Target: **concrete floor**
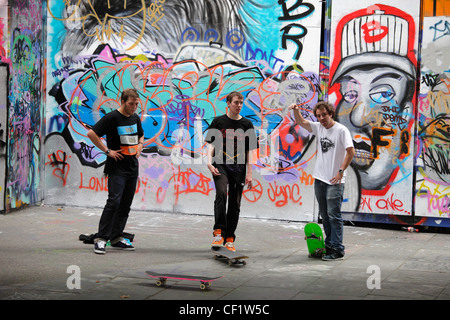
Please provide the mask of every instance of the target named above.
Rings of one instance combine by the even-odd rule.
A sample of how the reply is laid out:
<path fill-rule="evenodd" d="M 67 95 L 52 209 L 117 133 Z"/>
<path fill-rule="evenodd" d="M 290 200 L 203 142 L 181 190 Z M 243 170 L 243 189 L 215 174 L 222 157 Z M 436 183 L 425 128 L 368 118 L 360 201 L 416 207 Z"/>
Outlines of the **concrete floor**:
<path fill-rule="evenodd" d="M 80 234 L 95 233 L 102 209 L 74 208 L 62 208 L 39 206 L 0 216 L 0 237 L 2 245 L 0 256 L 0 300 L 163 300 L 178 301 L 180 310 L 185 307 L 185 300 L 200 303 L 210 300 L 218 302 L 252 300 L 261 304 L 265 302 L 305 300 L 392 300 L 450 300 L 450 235 L 441 233 L 411 233 L 403 231 L 351 226 L 344 226 L 344 240 L 346 255 L 344 260 L 328 262 L 308 257 L 303 231 L 305 223 L 248 219 L 241 219 L 237 231 L 236 248 L 249 257 L 245 266 L 229 266 L 226 262 L 214 260 L 210 248 L 213 218 L 209 216 L 188 215 L 154 212 L 132 212 L 125 231 L 135 234 L 134 245 L 137 249 L 132 252 L 114 250 L 108 247 L 105 255 L 94 255 L 92 246 L 77 240 Z M 146 275 L 146 270 L 174 273 L 224 277 L 213 282 L 211 288 L 205 291 L 200 290 L 198 281 L 168 280 L 166 286 L 157 287 L 154 280 Z M 217 312 L 226 312 L 220 307 Z"/>

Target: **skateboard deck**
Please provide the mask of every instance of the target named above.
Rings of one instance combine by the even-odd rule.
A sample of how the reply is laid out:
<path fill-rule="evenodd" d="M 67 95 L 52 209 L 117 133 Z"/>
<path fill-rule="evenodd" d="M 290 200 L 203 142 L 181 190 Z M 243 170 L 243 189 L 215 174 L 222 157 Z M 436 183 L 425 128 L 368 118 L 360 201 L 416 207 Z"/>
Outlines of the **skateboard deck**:
<path fill-rule="evenodd" d="M 313 257 L 321 258 L 325 253 L 325 246 L 323 234 L 321 227 L 315 223 L 307 223 L 304 228 L 305 236 L 305 240 L 306 240 L 309 253 L 308 256 Z"/>
<path fill-rule="evenodd" d="M 248 256 L 240 254 L 241 253 L 231 251 L 227 249 L 224 247 L 214 247 L 211 249 L 214 255 L 214 260 L 221 259 L 226 259 L 228 263 L 230 266 L 236 264 L 246 265 L 246 261 L 242 260 L 249 258 Z"/>
<path fill-rule="evenodd" d="M 152 271 L 146 271 L 146 273 L 149 277 L 157 279 L 156 285 L 159 287 L 160 286 L 165 285 L 167 279 L 178 280 L 199 281 L 200 283 L 200 289 L 203 290 L 207 289 L 211 286 L 211 282 L 218 279 L 223 277 L 224 276 L 214 277 L 209 277 L 199 276 L 187 275 L 163 273 L 160 273 Z"/>

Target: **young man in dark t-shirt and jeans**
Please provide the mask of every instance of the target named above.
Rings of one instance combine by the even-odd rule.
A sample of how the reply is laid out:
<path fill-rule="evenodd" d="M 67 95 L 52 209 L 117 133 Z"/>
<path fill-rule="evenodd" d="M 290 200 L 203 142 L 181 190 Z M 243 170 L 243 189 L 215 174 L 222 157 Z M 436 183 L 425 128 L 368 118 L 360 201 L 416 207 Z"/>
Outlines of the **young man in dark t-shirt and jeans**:
<path fill-rule="evenodd" d="M 112 248 L 127 250 L 134 250 L 133 246 L 123 239 L 123 233 L 127 220 L 136 189 L 139 170 L 138 158 L 143 148 L 144 134 L 140 118 L 135 113 L 139 104 L 139 95 L 135 89 L 125 89 L 122 94 L 120 107 L 102 117 L 89 131 L 87 135 L 94 144 L 98 148 L 107 155 L 104 173 L 108 175 L 108 198 L 100 219 L 98 232 L 94 241 L 94 253 L 105 254 L 106 241 L 110 240 Z M 100 138 L 106 134 L 107 147 Z"/>
<path fill-rule="evenodd" d="M 207 136 L 205 140 L 208 144 L 208 168 L 213 175 L 216 191 L 216 195 L 214 203 L 214 211 L 215 221 L 213 229 L 213 240 L 212 247 L 219 247 L 223 245 L 228 249 L 232 251 L 236 250 L 234 246 L 235 238 L 235 231 L 237 227 L 239 217 L 242 193 L 245 185 L 250 189 L 252 186 L 252 174 L 251 151 L 257 148 L 257 143 L 256 136 L 252 122 L 240 115 L 243 104 L 243 94 L 236 92 L 232 92 L 227 97 L 227 110 L 226 114 L 214 118 L 208 129 Z M 228 209 L 227 206 L 227 197 L 228 199 Z"/>

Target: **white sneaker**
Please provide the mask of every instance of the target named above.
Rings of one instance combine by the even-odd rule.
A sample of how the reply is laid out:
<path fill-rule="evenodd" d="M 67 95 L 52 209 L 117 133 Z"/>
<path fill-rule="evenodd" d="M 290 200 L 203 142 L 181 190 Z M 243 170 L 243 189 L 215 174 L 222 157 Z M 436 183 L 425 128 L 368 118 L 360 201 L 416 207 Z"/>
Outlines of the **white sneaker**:
<path fill-rule="evenodd" d="M 105 250 L 106 245 L 106 241 L 101 240 L 97 240 L 94 245 L 94 252 L 98 254 L 105 254 L 106 252 L 106 248 Z"/>

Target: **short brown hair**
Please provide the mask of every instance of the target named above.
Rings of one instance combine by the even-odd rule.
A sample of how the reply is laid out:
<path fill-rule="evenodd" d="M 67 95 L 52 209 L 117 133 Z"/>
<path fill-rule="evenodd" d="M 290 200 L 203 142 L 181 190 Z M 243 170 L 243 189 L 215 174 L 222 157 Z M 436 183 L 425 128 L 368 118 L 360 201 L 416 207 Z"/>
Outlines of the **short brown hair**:
<path fill-rule="evenodd" d="M 139 99 L 139 95 L 136 89 L 132 88 L 126 88 L 128 89 L 124 89 L 121 96 L 121 101 L 127 102 L 126 101 L 130 98 L 134 98 Z"/>
<path fill-rule="evenodd" d="M 333 105 L 329 103 L 324 101 L 319 101 L 314 107 L 313 112 L 316 117 L 317 117 L 316 113 L 317 109 L 325 109 L 332 118 L 334 118 L 335 114 L 335 110 Z"/>
<path fill-rule="evenodd" d="M 238 97 L 238 98 L 243 100 L 244 99 L 243 95 L 240 92 L 234 91 L 232 92 L 227 95 L 226 102 L 230 102 L 231 104 L 231 100 L 232 101 L 234 97 Z"/>

